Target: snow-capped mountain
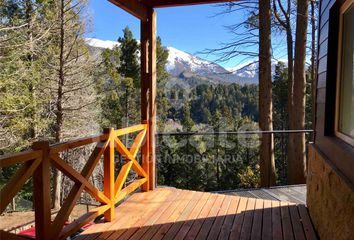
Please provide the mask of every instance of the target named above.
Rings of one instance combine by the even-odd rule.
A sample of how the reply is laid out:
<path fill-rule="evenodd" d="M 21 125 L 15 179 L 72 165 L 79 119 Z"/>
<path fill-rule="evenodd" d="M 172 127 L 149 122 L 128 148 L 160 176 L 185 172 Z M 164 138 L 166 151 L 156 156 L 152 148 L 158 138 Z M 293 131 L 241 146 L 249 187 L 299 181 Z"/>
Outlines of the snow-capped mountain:
<path fill-rule="evenodd" d="M 178 79 L 185 81 L 190 84 L 195 85 L 202 83 L 215 84 L 228 84 L 232 83 L 245 84 L 258 84 L 258 73 L 259 69 L 258 62 L 249 62 L 241 64 L 231 68 L 226 69 L 218 64 L 214 62 L 206 60 L 194 55 L 177 49 L 173 47 L 167 47 L 169 52 L 168 61 L 166 67 L 167 72 L 171 75 L 171 78 Z M 118 43 L 114 41 L 96 39 L 94 38 L 86 38 L 86 42 L 92 50 L 93 54 L 99 56 L 103 49 L 113 49 Z M 273 60 L 272 63 L 272 71 L 274 74 L 275 66 L 278 61 Z"/>
<path fill-rule="evenodd" d="M 172 47 L 167 47 L 168 51 L 169 51 L 168 62 L 166 66 L 166 70 L 172 75 L 177 76 L 184 72 L 191 72 L 199 75 L 209 77 L 207 76 L 218 74 L 228 74 L 229 72 L 225 69 L 219 65 L 213 62 L 206 60 L 200 58 L 191 54 L 182 51 Z"/>
<path fill-rule="evenodd" d="M 257 61 L 248 61 L 250 62 L 243 63 L 231 68 L 227 68 L 228 71 L 237 76 L 241 78 L 246 78 L 254 81 L 258 81 L 259 65 Z M 271 62 L 272 71 L 272 75 L 274 75 L 275 71 L 275 68 L 278 63 L 279 62 L 283 62 L 287 65 L 287 61 L 282 59 L 280 60 L 274 60 L 274 58 Z"/>
<path fill-rule="evenodd" d="M 119 44 L 118 43 L 117 41 L 106 40 L 102 40 L 94 38 L 86 38 L 85 40 L 88 45 L 92 47 L 106 49 L 112 49 Z"/>
<path fill-rule="evenodd" d="M 168 61 L 166 66 L 166 70 L 170 73 L 171 76 L 179 78 L 193 84 L 205 83 L 220 84 L 228 84 L 232 83 L 247 84 L 256 83 L 253 78 L 249 79 L 235 75 L 223 67 L 216 63 L 185 52 L 172 47 L 168 47 L 169 54 Z"/>

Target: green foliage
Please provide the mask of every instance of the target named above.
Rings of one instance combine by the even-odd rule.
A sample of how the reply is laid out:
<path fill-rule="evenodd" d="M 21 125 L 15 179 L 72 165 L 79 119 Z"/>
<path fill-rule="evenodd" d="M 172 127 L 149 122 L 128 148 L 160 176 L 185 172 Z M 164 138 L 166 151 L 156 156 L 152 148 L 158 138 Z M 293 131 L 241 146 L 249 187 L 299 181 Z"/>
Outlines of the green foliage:
<path fill-rule="evenodd" d="M 238 174 L 239 177 L 241 182 L 242 182 L 244 187 L 247 188 L 255 188 L 259 187 L 260 177 L 259 167 L 260 166 L 256 165 L 256 171 L 255 171 L 250 167 L 252 166 L 247 166 L 243 171 Z"/>
<path fill-rule="evenodd" d="M 165 67 L 167 63 L 168 55 L 168 51 L 164 46 L 163 48 L 162 42 L 160 37 L 158 37 L 157 40 L 157 54 L 156 52 L 157 58 L 157 64 L 156 68 L 157 74 L 157 107 L 158 105 L 157 112 L 158 119 L 157 124 L 157 129 L 163 129 L 164 125 L 164 124 L 167 120 L 168 111 L 170 108 L 170 104 L 164 91 L 165 86 L 168 81 L 169 75 L 165 68 Z"/>
<path fill-rule="evenodd" d="M 218 111 L 223 113 L 223 117 L 227 117 L 229 118 L 241 116 L 248 116 L 257 122 L 258 118 L 258 86 L 254 85 L 249 85 L 241 86 L 237 84 L 232 84 L 228 85 L 198 85 L 191 92 L 190 100 L 191 112 L 191 116 L 194 122 L 199 123 L 211 123 L 211 120 Z"/>
<path fill-rule="evenodd" d="M 119 44 L 120 42 L 120 52 L 121 50 L 120 59 L 120 63 L 117 70 L 123 77 L 128 78 L 132 78 L 134 82 L 134 87 L 137 88 L 140 86 L 140 67 L 138 55 L 139 45 L 136 39 L 133 38 L 133 35 L 129 27 L 126 27 L 123 31 L 123 36 L 118 39 Z"/>
<path fill-rule="evenodd" d="M 288 78 L 287 73 L 288 75 L 287 69 L 284 63 L 280 62 L 276 65 L 273 85 L 273 125 L 274 129 L 288 129 L 288 115 L 287 111 L 288 107 Z"/>

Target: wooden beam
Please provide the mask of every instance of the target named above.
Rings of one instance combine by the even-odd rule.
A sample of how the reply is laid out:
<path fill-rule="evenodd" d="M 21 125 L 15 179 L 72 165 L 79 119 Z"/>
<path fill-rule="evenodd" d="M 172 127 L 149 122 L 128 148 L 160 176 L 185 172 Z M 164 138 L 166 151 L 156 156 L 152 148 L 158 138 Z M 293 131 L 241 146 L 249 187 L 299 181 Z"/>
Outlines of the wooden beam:
<path fill-rule="evenodd" d="M 119 138 L 115 137 L 114 139 L 116 148 L 117 150 L 122 156 L 128 160 L 133 162 L 133 166 L 132 167 L 135 172 L 141 177 L 147 177 L 147 175 L 143 168 L 141 167 L 137 161 L 130 152 L 124 145 Z"/>
<path fill-rule="evenodd" d="M 148 32 L 149 28 L 149 22 L 141 21 L 140 24 L 140 31 L 141 65 L 141 119 L 142 123 L 148 124 L 149 109 L 148 105 L 149 91 L 149 74 L 148 76 L 149 68 L 149 60 L 148 56 L 149 48 L 148 49 L 149 43 L 149 36 Z M 149 137 L 149 131 L 147 127 L 147 131 L 145 139 L 141 148 L 142 162 L 142 167 L 149 177 Z M 149 178 L 147 177 L 148 180 L 146 182 L 142 187 L 142 191 L 149 191 Z"/>
<path fill-rule="evenodd" d="M 42 150 L 42 157 L 41 162 L 34 172 L 33 177 L 33 194 L 34 198 L 35 220 L 35 225 L 36 239 L 43 240 L 50 239 L 51 221 L 51 198 L 50 173 L 49 142 L 45 141 L 41 142 L 34 142 L 32 148 L 35 150 Z"/>
<path fill-rule="evenodd" d="M 148 75 L 149 81 L 149 125 L 148 129 L 149 155 L 150 156 L 149 161 L 149 185 L 150 191 L 154 189 L 156 185 L 156 162 L 155 145 L 156 123 L 157 106 L 156 97 L 156 84 L 157 86 L 156 79 L 156 25 L 156 11 L 150 8 L 148 17 L 149 21 L 149 28 L 148 32 L 149 36 L 149 71 Z"/>
<path fill-rule="evenodd" d="M 130 151 L 130 152 L 135 159 L 145 138 L 146 134 L 146 130 L 145 130 L 138 133 L 131 146 Z"/>
<path fill-rule="evenodd" d="M 7 232 L 3 230 L 0 230 L 0 239 L 13 240 L 28 240 L 28 238 L 27 237 L 23 237 L 19 235 L 17 235 L 13 233 Z"/>
<path fill-rule="evenodd" d="M 19 191 L 36 169 L 41 162 L 41 159 L 37 159 L 33 161 L 28 161 L 24 163 L 22 167 L 17 171 L 4 187 L 1 189 L 0 194 L 0 214 L 5 210 L 7 206 Z"/>
<path fill-rule="evenodd" d="M 78 183 L 76 182 L 70 191 L 64 203 L 58 213 L 52 225 L 51 229 L 51 233 L 52 238 L 46 238 L 49 239 L 55 239 L 55 237 L 59 235 L 65 222 L 68 218 L 85 186 L 82 182 Z M 98 143 L 92 153 L 81 172 L 81 175 L 87 180 L 89 179 L 97 164 L 109 143 L 111 143 L 109 139 L 106 143 Z"/>
<path fill-rule="evenodd" d="M 59 239 L 67 239 L 70 235 L 74 234 L 83 226 L 88 223 L 92 221 L 99 216 L 106 212 L 110 207 L 110 205 L 105 205 L 92 209 L 88 212 L 77 219 L 73 222 L 71 223 L 62 230 L 60 234 Z"/>
<path fill-rule="evenodd" d="M 112 129 L 106 128 L 108 129 L 104 129 L 104 133 L 109 134 L 109 144 L 105 150 L 104 155 L 104 194 L 110 199 L 111 203 L 110 209 L 106 212 L 105 211 L 104 218 L 105 220 L 110 222 L 114 220 L 115 214 L 115 207 L 114 203 L 115 187 L 115 156 L 114 135 L 114 131 L 112 127 Z"/>
<path fill-rule="evenodd" d="M 100 191 L 95 187 L 84 177 L 79 173 L 71 166 L 68 164 L 56 154 L 51 154 L 50 157 L 52 161 L 51 163 L 59 170 L 61 171 L 68 177 L 72 180 L 77 183 L 81 183 L 85 185 L 85 190 L 100 203 L 109 204 L 111 203 L 110 199 L 108 198 Z"/>
<path fill-rule="evenodd" d="M 121 191 L 125 182 L 126 182 L 127 177 L 133 164 L 133 162 L 131 161 L 129 161 L 122 166 L 117 178 L 115 182 L 114 193 L 116 194 Z"/>
<path fill-rule="evenodd" d="M 133 192 L 138 188 L 144 184 L 147 180 L 146 178 L 141 178 L 143 179 L 139 179 L 135 180 L 132 182 L 126 187 L 122 190 L 116 194 L 115 198 L 115 202 L 119 202 L 120 201 L 129 194 Z"/>
<path fill-rule="evenodd" d="M 148 5 L 153 8 L 173 7 L 180 6 L 186 6 L 193 5 L 208 4 L 219 3 L 232 2 L 239 1 L 237 0 L 194 0 L 154 0 Z"/>
<path fill-rule="evenodd" d="M 143 21 L 147 21 L 148 15 L 148 9 L 141 1 L 137 0 L 109 0 L 110 2 L 126 11 L 136 17 Z"/>
<path fill-rule="evenodd" d="M 117 137 L 122 136 L 127 134 L 132 133 L 139 131 L 145 130 L 147 127 L 146 123 L 144 124 L 140 124 L 116 130 L 115 129 L 115 134 Z"/>
<path fill-rule="evenodd" d="M 31 160 L 37 159 L 43 157 L 41 156 L 42 152 L 41 151 L 37 151 L 29 150 L 23 152 L 7 156 L 1 156 L 0 159 L 0 168 L 2 168 L 20 163 L 22 163 Z"/>
<path fill-rule="evenodd" d="M 108 134 L 98 134 L 100 135 L 91 136 L 78 139 L 66 142 L 51 145 L 50 150 L 50 154 L 62 152 L 66 150 L 76 148 L 93 143 L 104 141 L 106 141 L 108 138 Z"/>

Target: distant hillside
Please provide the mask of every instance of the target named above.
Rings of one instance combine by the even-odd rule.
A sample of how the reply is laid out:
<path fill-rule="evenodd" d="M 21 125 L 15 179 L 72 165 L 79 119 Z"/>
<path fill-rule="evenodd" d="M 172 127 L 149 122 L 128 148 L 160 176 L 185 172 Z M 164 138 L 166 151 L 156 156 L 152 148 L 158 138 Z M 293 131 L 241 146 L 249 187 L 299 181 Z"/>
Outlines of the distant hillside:
<path fill-rule="evenodd" d="M 166 69 L 170 75 L 171 79 L 176 80 L 178 79 L 192 86 L 203 84 L 224 84 L 237 83 L 242 85 L 247 84 L 258 84 L 258 62 L 252 62 L 241 64 L 231 68 L 226 69 L 218 64 L 214 62 L 206 60 L 194 55 L 185 52 L 172 47 L 167 47 L 169 53 L 168 62 L 166 66 Z M 87 38 L 86 41 L 89 46 L 92 53 L 95 57 L 99 58 L 104 48 L 105 49 L 113 49 L 114 46 L 118 45 L 118 42 L 107 40 L 103 40 L 92 38 Z M 278 62 L 274 60 L 272 62 L 272 72 L 274 73 L 275 66 Z"/>
<path fill-rule="evenodd" d="M 226 69 L 234 75 L 238 76 L 238 77 L 247 79 L 256 83 L 258 83 L 259 74 L 258 76 L 259 70 L 259 65 L 257 61 L 252 61 L 254 62 L 247 62 L 236 66 L 231 68 L 228 68 Z M 274 75 L 276 66 L 280 61 L 285 63 L 286 65 L 288 61 L 284 60 L 280 60 L 278 61 L 273 59 L 271 62 L 272 68 L 272 75 Z"/>

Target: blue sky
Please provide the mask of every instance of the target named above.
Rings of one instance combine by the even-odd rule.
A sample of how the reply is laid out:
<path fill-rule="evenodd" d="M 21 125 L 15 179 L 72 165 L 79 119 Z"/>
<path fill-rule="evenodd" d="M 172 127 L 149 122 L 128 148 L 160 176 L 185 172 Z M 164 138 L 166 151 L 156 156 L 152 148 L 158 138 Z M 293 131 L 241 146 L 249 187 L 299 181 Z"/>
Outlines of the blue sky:
<path fill-rule="evenodd" d="M 221 43 L 230 42 L 233 36 L 223 27 L 229 25 L 239 22 L 243 15 L 219 15 L 215 17 L 213 16 L 222 10 L 214 5 L 201 5 L 197 6 L 180 7 L 157 9 L 157 33 L 162 39 L 163 45 L 167 46 L 171 46 L 181 50 L 194 54 L 208 48 L 211 49 L 219 47 Z M 106 0 L 90 0 L 89 5 L 89 10 L 93 19 L 92 31 L 87 36 L 97 38 L 104 40 L 117 40 L 122 33 L 122 29 L 127 25 L 131 29 L 135 37 L 139 40 L 140 32 L 139 20 L 112 4 Z M 225 67 L 232 67 L 240 63 L 243 58 L 237 58 L 220 64 Z M 215 60 L 217 56 L 207 55 L 198 55 L 201 57 L 210 60 Z M 285 57 L 278 54 L 280 59 Z"/>

